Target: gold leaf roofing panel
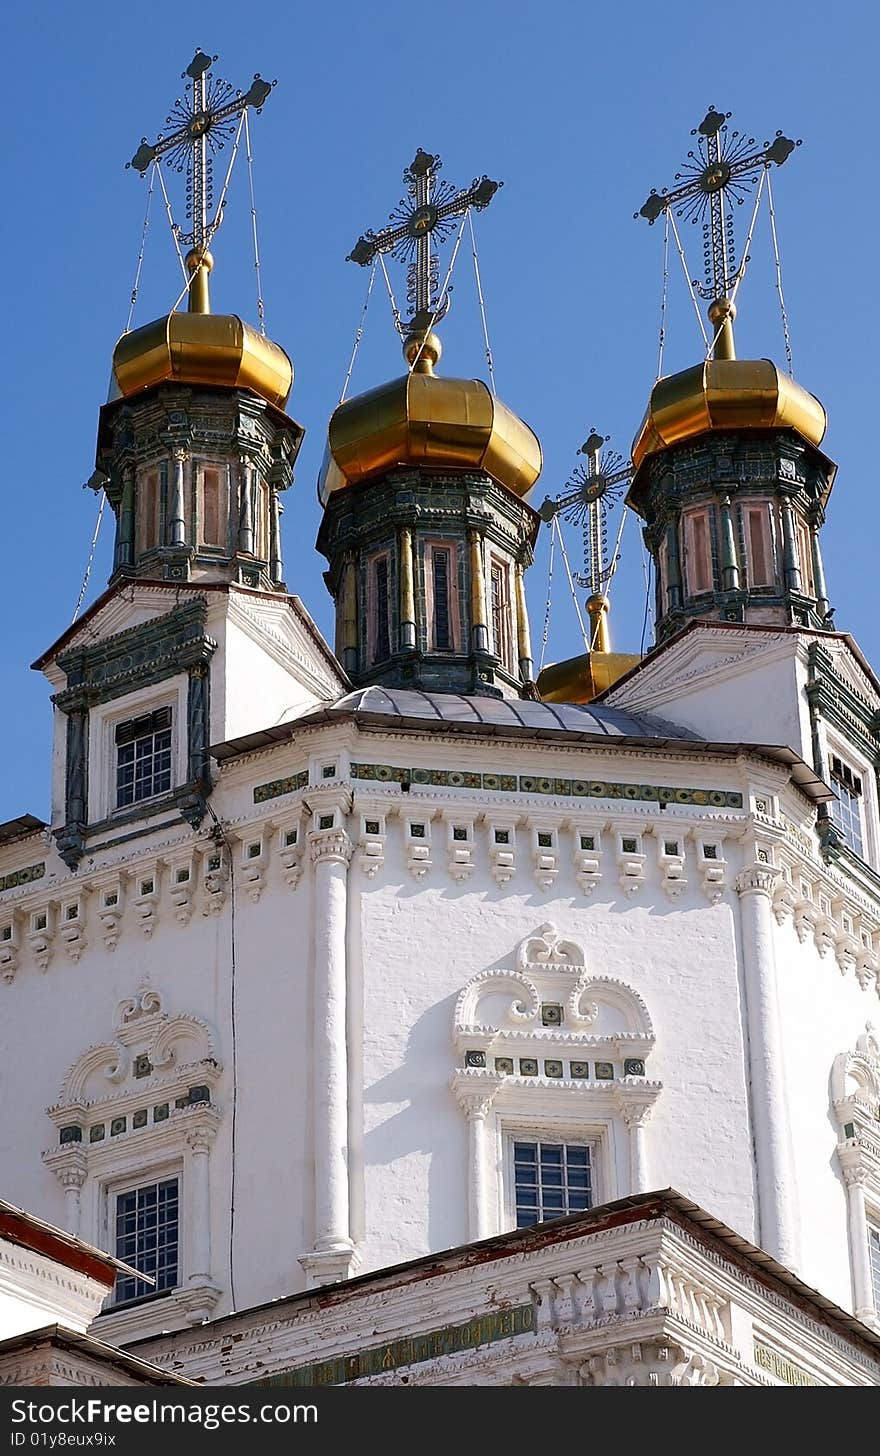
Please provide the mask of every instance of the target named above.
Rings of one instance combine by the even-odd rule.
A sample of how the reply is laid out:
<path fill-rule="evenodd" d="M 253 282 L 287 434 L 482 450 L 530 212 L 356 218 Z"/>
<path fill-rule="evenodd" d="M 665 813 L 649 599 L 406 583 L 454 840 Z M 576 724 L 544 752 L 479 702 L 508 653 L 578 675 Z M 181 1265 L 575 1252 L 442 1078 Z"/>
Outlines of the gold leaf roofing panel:
<path fill-rule="evenodd" d="M 341 404 L 331 418 L 328 435 L 328 453 L 320 484 L 321 501 L 325 505 L 334 492 L 399 466 L 483 470 L 522 498 L 536 482 L 542 466 L 541 446 L 534 432 L 496 397 L 482 381 L 446 378 L 416 369 L 404 376 Z"/>
<path fill-rule="evenodd" d="M 125 398 L 162 382 L 174 382 L 247 388 L 278 408 L 284 408 L 293 383 L 293 365 L 283 349 L 235 316 L 196 312 L 174 312 L 120 337 L 113 354 L 113 374 L 120 393 Z"/>
<path fill-rule="evenodd" d="M 710 359 L 689 369 L 657 381 L 652 391 L 649 406 L 632 446 L 632 461 L 637 471 L 649 455 L 711 430 L 792 428 L 817 447 L 826 432 L 826 413 L 819 400 L 778 369 L 770 360 Z"/>

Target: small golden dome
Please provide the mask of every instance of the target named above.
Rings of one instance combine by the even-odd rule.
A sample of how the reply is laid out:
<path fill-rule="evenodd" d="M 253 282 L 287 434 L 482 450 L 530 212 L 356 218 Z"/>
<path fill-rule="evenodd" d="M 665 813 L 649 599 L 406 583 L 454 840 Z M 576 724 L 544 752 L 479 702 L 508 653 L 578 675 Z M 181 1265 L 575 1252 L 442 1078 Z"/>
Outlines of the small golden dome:
<path fill-rule="evenodd" d="M 207 281 L 215 260 L 209 251 L 189 252 L 184 261 L 189 275 L 189 312 L 173 312 L 121 337 L 113 351 L 113 377 L 120 396 L 125 398 L 163 382 L 201 384 L 250 389 L 272 405 L 284 409 L 293 384 L 293 365 L 283 349 L 235 316 L 211 314 Z"/>
<path fill-rule="evenodd" d="M 820 402 L 768 360 L 715 359 L 659 380 L 653 388 L 647 412 L 632 445 L 632 460 L 636 471 L 649 455 L 711 430 L 731 430 L 792 428 L 817 447 L 826 432 L 826 413 Z"/>
<path fill-rule="evenodd" d="M 293 365 L 284 350 L 233 315 L 175 312 L 120 337 L 113 354 L 113 374 L 120 394 L 125 398 L 164 381 L 247 388 L 279 408 L 285 407 L 293 382 Z"/>
<path fill-rule="evenodd" d="M 432 366 L 440 356 L 440 340 L 434 333 L 410 335 L 404 343 L 404 353 L 413 367 L 408 374 L 339 405 L 330 420 L 327 451 L 319 482 L 319 494 L 322 505 L 337 491 L 400 466 L 415 466 L 438 470 L 482 470 L 522 498 L 529 492 L 542 470 L 542 449 L 535 433 L 497 398 L 482 381 L 435 377 Z"/>

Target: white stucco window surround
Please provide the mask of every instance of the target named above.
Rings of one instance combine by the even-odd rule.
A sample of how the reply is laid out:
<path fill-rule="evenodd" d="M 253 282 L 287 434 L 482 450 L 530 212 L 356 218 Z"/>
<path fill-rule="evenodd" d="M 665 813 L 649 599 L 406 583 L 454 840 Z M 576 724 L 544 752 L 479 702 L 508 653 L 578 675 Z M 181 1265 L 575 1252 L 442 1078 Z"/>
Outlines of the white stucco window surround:
<path fill-rule="evenodd" d="M 156 1297 L 158 1327 L 200 1322 L 209 1315 L 221 1293 L 211 1265 L 211 1153 L 222 1117 L 213 1092 L 222 1071 L 210 1027 L 195 1016 L 168 1013 L 161 993 L 144 984 L 117 1006 L 112 1040 L 88 1048 L 69 1069 L 57 1102 L 47 1113 L 58 1131 L 58 1143 L 43 1153 L 43 1162 L 56 1174 L 65 1191 L 67 1230 L 116 1253 L 116 1196 L 147 1184 L 176 1177 L 179 1185 L 179 1235 L 178 1284 L 174 1290 Z M 142 1304 L 113 1308 L 112 1295 L 101 1321 L 108 1321 L 106 1338 L 121 1342 L 130 1329 L 142 1332 L 151 1321 Z"/>
<path fill-rule="evenodd" d="M 849 846 L 870 865 L 876 868 L 880 859 L 880 833 L 878 829 L 878 807 L 875 769 L 865 756 L 839 735 L 826 729 L 824 742 L 826 776 L 830 786 L 838 796 L 838 801 L 830 805 L 831 817 Z M 861 842 L 861 852 L 854 841 L 853 825 Z M 853 784 L 858 782 L 858 792 L 853 792 Z"/>
<path fill-rule="evenodd" d="M 386 820 L 387 804 L 381 800 L 377 801 L 358 795 L 355 802 L 355 812 L 359 811 L 358 826 L 357 857 L 359 866 L 367 877 L 371 879 L 384 867 L 387 839 L 387 824 Z"/>
<path fill-rule="evenodd" d="M 837 1156 L 846 1193 L 847 1219 L 853 1291 L 853 1309 L 856 1316 L 875 1329 L 880 1330 L 880 1315 L 872 1259 L 870 1228 L 880 1226 L 880 1135 L 877 1128 L 880 1111 L 880 1039 L 869 1021 L 864 1033 L 857 1038 L 854 1050 L 837 1055 L 833 1065 L 831 1079 L 831 1101 L 838 1132 Z"/>
<path fill-rule="evenodd" d="M 168 706 L 172 709 L 172 745 L 171 790 L 185 782 L 187 777 L 187 704 L 188 682 L 186 673 L 167 681 L 139 690 L 94 708 L 89 714 L 89 822 L 94 823 L 140 805 L 126 806 L 117 810 L 116 778 L 117 770 L 117 747 L 115 741 L 115 731 L 118 724 Z M 141 800 L 139 804 L 162 803 L 160 794 L 155 800 Z"/>
<path fill-rule="evenodd" d="M 478 972 L 462 989 L 455 1008 L 453 1034 L 457 1063 L 450 1084 L 468 1122 L 469 1239 L 482 1238 L 516 1225 L 510 1157 L 510 1139 L 591 1144 L 593 1167 L 603 1202 L 649 1188 L 645 1127 L 662 1084 L 646 1079 L 646 1060 L 656 1042 L 650 1017 L 641 996 L 618 979 L 589 973 L 580 944 L 563 939 L 552 924 L 544 924 L 518 947 L 515 969 L 491 968 Z"/>
<path fill-rule="evenodd" d="M 417 880 L 422 878 L 432 866 L 432 834 L 431 825 L 433 814 L 431 807 L 420 807 L 402 815 L 404 827 L 404 841 L 408 868 L 411 875 Z"/>
<path fill-rule="evenodd" d="M 445 810 L 442 817 L 445 823 L 448 870 L 453 879 L 460 882 L 468 879 L 476 867 L 474 856 L 475 846 L 475 814 L 457 810 Z"/>
<path fill-rule="evenodd" d="M 616 835 L 616 856 L 618 865 L 620 885 L 626 895 L 633 896 L 645 882 L 647 857 L 644 851 L 644 844 L 640 829 L 622 827 Z"/>

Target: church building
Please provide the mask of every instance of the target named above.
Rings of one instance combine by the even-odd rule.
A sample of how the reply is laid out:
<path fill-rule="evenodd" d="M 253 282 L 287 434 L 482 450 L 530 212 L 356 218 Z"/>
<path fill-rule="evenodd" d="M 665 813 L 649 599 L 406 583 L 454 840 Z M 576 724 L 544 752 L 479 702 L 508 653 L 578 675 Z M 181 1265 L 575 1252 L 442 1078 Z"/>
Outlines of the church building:
<path fill-rule="evenodd" d="M 179 1379 L 231 1384 L 880 1385 L 880 819 L 880 682 L 851 635 L 835 626 L 819 542 L 835 479 L 820 400 L 773 362 L 735 357 L 736 280 L 723 206 L 735 176 L 775 171 L 793 146 L 783 136 L 749 159 L 727 151 L 725 118 L 710 110 L 699 131 L 703 159 L 692 180 L 713 244 L 707 357 L 654 384 L 626 473 L 626 508 L 638 515 L 654 568 L 656 640 L 644 656 L 610 651 L 604 576 L 592 581 L 590 652 L 536 672 L 524 585 L 543 518 L 534 497 L 543 457 L 536 433 L 483 382 L 446 372 L 435 252 L 453 224 L 490 205 L 497 184 L 483 177 L 462 193 L 438 179 L 439 159 L 420 150 L 405 174 L 406 208 L 352 252 L 365 267 L 398 248 L 412 265 L 400 377 L 343 401 L 328 421 L 318 542 L 337 625 L 326 643 L 297 592 L 297 557 L 283 558 L 281 515 L 296 519 L 294 473 L 304 430 L 289 411 L 294 368 L 283 347 L 241 319 L 210 311 L 212 221 L 203 207 L 211 132 L 266 101 L 266 82 L 212 111 L 209 57 L 196 53 L 180 131 L 134 155 L 136 170 L 161 165 L 171 143 L 186 149 L 193 199 L 187 306 L 123 335 L 114 349 L 111 399 L 99 410 L 95 488 L 106 493 L 116 529 L 108 586 L 39 659 L 54 711 L 51 814 L 0 824 L 0 1056 L 7 1113 L 0 1127 L 1 1195 L 123 1263 L 89 1335 Z M 589 514 L 611 478 L 595 439 L 580 502 Z M 676 207 L 683 188 L 647 199 L 648 222 Z"/>

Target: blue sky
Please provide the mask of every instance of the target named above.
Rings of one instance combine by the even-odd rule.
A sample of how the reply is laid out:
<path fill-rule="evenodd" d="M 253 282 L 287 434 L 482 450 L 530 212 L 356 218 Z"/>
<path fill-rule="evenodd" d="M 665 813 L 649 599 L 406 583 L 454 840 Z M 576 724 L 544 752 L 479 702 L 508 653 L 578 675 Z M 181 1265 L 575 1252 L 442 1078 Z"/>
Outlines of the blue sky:
<path fill-rule="evenodd" d="M 656 372 L 663 232 L 631 217 L 652 185 L 670 184 L 691 143 L 690 132 L 712 103 L 762 142 L 780 128 L 805 143 L 773 179 L 796 377 L 823 400 L 831 418 L 825 446 L 841 465 L 822 541 L 838 626 L 853 632 L 870 659 L 880 661 L 876 600 L 878 380 L 872 330 L 877 218 L 875 96 L 876 10 L 862 5 L 772 7 L 750 0 L 720 12 L 679 1 L 601 7 L 556 0 L 530 6 L 491 0 L 308 6 L 216 3 L 200 14 L 157 0 L 146 9 L 92 0 L 78 7 L 49 0 L 39 7 L 6 7 L 0 27 L 6 141 L 0 161 L 8 222 L 2 233 L 5 569 L 2 578 L 0 819 L 26 811 L 48 816 L 51 714 L 46 683 L 27 665 L 70 624 L 95 522 L 96 499 L 81 488 L 93 469 L 97 411 L 106 395 L 112 349 L 125 324 L 141 230 L 147 183 L 123 167 L 143 135 L 159 131 L 196 46 L 220 56 L 216 71 L 245 90 L 255 70 L 279 83 L 252 128 L 267 326 L 295 360 L 296 380 L 289 408 L 307 432 L 284 521 L 286 578 L 327 632 L 331 614 L 314 545 L 319 516 L 314 487 L 329 415 L 339 399 L 368 275 L 343 259 L 366 226 L 380 227 L 401 193 L 401 173 L 418 146 L 442 154 L 445 174 L 460 185 L 485 172 L 506 184 L 476 227 L 499 394 L 541 435 L 546 461 L 534 503 L 563 486 L 590 425 L 627 451 Z M 239 165 L 215 249 L 214 308 L 256 316 L 245 168 Z M 765 218 L 759 225 L 739 302 L 738 353 L 785 360 Z M 461 247 L 452 310 L 443 327 L 444 369 L 456 374 L 485 374 L 469 252 Z M 619 650 L 638 649 L 646 593 L 635 518 L 624 530 L 622 563 L 613 590 L 613 635 Z M 160 208 L 154 207 L 135 325 L 168 310 L 178 294 L 179 272 Z M 399 348 L 383 293 L 377 286 L 351 387 L 357 392 L 401 371 Z M 664 373 L 698 361 L 702 344 L 674 255 Z M 556 571 L 548 661 L 582 650 L 563 575 Z M 528 583 L 533 633 L 539 653 L 548 570 L 546 530 Z M 108 518 L 95 563 L 89 599 L 107 582 L 112 534 Z M 700 262 L 696 231 L 684 229 L 694 277 Z M 168 173 L 172 201 L 182 206 L 181 178 Z"/>

